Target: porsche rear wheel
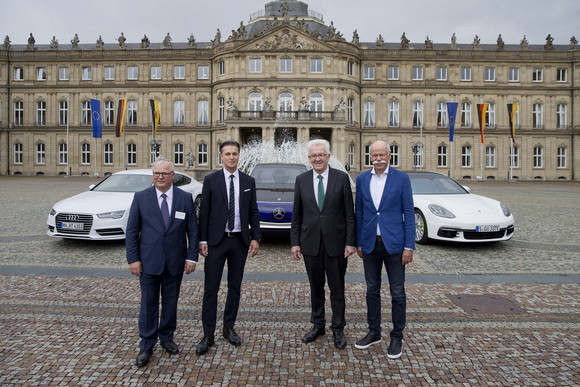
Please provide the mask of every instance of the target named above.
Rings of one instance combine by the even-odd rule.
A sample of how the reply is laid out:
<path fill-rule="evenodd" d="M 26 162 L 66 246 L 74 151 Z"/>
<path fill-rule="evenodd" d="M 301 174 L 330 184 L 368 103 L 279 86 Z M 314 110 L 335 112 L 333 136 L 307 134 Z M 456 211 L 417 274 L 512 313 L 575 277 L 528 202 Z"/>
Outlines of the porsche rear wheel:
<path fill-rule="evenodd" d="M 426 244 L 428 241 L 428 230 L 426 221 L 424 216 L 420 210 L 415 209 L 415 228 L 416 226 L 415 235 L 415 242 L 421 244 Z"/>

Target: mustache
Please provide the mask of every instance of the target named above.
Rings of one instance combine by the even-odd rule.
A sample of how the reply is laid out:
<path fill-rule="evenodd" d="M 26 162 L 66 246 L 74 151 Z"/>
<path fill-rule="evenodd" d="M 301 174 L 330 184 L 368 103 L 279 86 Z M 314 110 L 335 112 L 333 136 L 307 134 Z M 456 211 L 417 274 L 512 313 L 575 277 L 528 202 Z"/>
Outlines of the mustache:
<path fill-rule="evenodd" d="M 372 164 L 375 165 L 383 164 L 387 164 L 387 161 L 385 160 L 375 160 L 377 161 L 373 161 Z"/>

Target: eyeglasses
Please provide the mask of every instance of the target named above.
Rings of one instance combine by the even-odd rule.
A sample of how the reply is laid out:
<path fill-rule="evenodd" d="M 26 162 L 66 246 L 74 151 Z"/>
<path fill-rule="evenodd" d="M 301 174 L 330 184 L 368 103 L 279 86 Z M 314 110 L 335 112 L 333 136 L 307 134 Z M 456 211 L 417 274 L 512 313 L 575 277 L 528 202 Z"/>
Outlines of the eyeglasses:
<path fill-rule="evenodd" d="M 310 155 L 307 157 L 311 159 L 315 159 L 319 158 L 321 159 L 329 155 L 325 153 L 324 154 L 320 154 Z"/>
<path fill-rule="evenodd" d="M 153 172 L 153 175 L 157 178 L 162 177 L 160 176 L 166 177 L 171 175 L 175 172 L 171 171 L 173 172 Z"/>
<path fill-rule="evenodd" d="M 377 154 L 371 154 L 371 158 L 377 158 L 379 157 L 384 158 L 389 154 L 387 153 L 381 153 Z"/>

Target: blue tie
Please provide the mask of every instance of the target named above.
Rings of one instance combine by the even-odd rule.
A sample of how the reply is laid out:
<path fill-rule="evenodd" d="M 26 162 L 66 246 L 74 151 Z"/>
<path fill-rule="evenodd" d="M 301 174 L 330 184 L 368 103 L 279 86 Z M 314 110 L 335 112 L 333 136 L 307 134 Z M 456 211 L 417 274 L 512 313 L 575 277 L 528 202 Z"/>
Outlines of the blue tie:
<path fill-rule="evenodd" d="M 229 197 L 229 210 L 228 225 L 228 229 L 230 232 L 233 231 L 234 227 L 235 217 L 235 198 L 234 183 L 233 178 L 234 180 L 234 176 L 232 173 L 230 176 Z"/>
<path fill-rule="evenodd" d="M 162 199 L 161 209 L 161 213 L 166 229 L 168 226 L 170 221 L 170 217 L 168 208 L 168 204 L 166 200 L 167 196 L 166 194 L 162 194 L 161 196 L 163 200 Z"/>

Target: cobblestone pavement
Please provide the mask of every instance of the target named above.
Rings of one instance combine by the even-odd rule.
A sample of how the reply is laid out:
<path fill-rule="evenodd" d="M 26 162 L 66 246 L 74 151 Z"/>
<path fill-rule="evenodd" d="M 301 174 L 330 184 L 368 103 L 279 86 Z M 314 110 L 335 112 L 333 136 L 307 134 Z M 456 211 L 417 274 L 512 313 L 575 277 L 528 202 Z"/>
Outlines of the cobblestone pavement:
<path fill-rule="evenodd" d="M 363 351 L 354 348 L 354 342 L 366 334 L 365 289 L 361 259 L 350 258 L 347 279 L 347 349 L 335 350 L 330 332 L 310 345 L 301 344 L 300 339 L 309 328 L 309 291 L 302 263 L 290 259 L 288 238 L 271 236 L 264 239 L 257 257 L 248 261 L 236 329 L 243 339 L 242 347 L 233 347 L 217 336 L 216 343 L 204 357 L 195 356 L 195 346 L 201 337 L 202 266 L 182 284 L 176 340 L 182 353 L 170 357 L 157 345 L 151 364 L 140 370 L 134 364 L 139 339 L 137 325 L 139 290 L 137 279 L 128 275 L 122 242 L 90 242 L 53 239 L 45 235 L 46 215 L 54 202 L 85 190 L 96 178 L 56 178 L 0 177 L 0 332 L 0 385 L 413 385 L 580 385 L 580 242 L 576 234 L 580 224 L 580 184 L 572 182 L 465 182 L 473 192 L 493 197 L 506 203 L 516 217 L 516 233 L 512 241 L 493 244 L 458 245 L 441 242 L 419 247 L 407 272 L 408 317 L 403 356 L 395 361 L 387 358 L 390 307 L 387 285 L 383 286 L 383 343 Z M 219 303 L 222 309 L 226 299 L 223 285 Z"/>

